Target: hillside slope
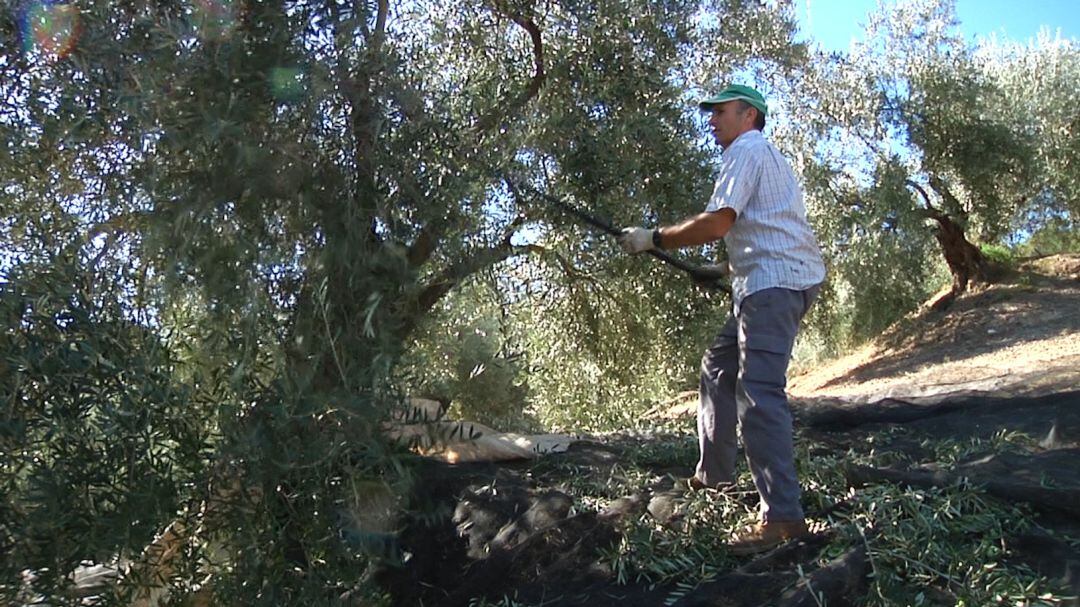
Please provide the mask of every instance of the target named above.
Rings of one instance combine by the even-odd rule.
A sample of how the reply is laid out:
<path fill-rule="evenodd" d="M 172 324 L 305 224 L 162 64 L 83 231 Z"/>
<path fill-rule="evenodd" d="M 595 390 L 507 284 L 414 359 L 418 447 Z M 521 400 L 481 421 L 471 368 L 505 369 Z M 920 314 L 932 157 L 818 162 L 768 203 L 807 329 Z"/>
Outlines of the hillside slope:
<path fill-rule="evenodd" d="M 877 339 L 846 356 L 803 373 L 790 380 L 789 393 L 796 399 L 830 396 L 865 402 L 889 398 L 938 398 L 974 394 L 1002 396 L 1032 396 L 1080 387 L 1080 254 L 1049 256 L 1022 264 L 1015 274 L 1001 283 L 980 287 L 961 296 L 946 311 L 932 311 L 927 306 L 899 322 Z"/>

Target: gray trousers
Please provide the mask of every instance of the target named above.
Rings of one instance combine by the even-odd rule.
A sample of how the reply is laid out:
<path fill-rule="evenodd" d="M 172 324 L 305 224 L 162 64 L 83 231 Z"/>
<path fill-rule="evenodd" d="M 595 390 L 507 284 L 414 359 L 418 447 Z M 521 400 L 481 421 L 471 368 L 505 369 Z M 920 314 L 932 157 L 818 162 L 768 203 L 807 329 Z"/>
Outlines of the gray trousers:
<path fill-rule="evenodd" d="M 695 471 L 699 479 L 709 485 L 734 481 L 737 451 L 736 428 L 740 430 L 750 471 L 761 498 L 761 521 L 803 520 L 799 485 L 794 464 L 792 419 L 786 393 L 786 375 L 794 341 L 802 319 L 817 297 L 819 286 L 802 291 L 774 288 L 759 291 L 744 298 L 737 316 L 730 317 L 702 359 L 698 421 L 700 458 Z"/>

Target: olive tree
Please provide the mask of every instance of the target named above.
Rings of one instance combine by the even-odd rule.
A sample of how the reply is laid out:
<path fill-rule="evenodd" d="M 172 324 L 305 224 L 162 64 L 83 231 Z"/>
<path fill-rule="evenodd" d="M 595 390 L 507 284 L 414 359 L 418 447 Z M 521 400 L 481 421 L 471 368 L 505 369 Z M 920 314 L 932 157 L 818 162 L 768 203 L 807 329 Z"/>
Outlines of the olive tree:
<path fill-rule="evenodd" d="M 1080 127 L 1080 115 L 1075 109 L 1080 101 L 1080 52 L 1073 40 L 1052 37 L 1044 31 L 1028 44 L 1002 42 L 993 38 L 981 45 L 977 55 L 1014 109 L 1017 120 L 1023 122 L 1033 138 L 1033 160 L 1038 193 L 1024 205 L 1018 207 L 1019 214 L 1013 227 L 1023 236 L 1058 227 L 1073 231 L 1080 209 L 1080 146 L 1075 135 Z"/>
<path fill-rule="evenodd" d="M 83 559 L 136 561 L 154 532 L 177 516 L 191 532 L 184 567 L 172 568 L 177 593 L 212 592 L 218 602 L 316 602 L 364 587 L 374 561 L 396 555 L 384 528 L 354 515 L 363 495 L 407 493 L 407 456 L 379 432 L 397 400 L 394 368 L 433 314 L 461 284 L 510 259 L 535 259 L 558 271 L 541 282 L 554 290 L 584 272 L 617 278 L 620 297 L 654 291 L 671 306 L 687 304 L 666 283 L 650 284 L 659 268 L 615 255 L 610 239 L 581 230 L 534 195 L 539 189 L 624 224 L 645 223 L 697 209 L 708 186 L 708 157 L 699 147 L 686 93 L 687 59 L 705 57 L 718 35 L 746 57 L 762 56 L 757 31 L 788 32 L 770 25 L 774 9 L 743 2 L 492 1 L 479 3 L 286 1 L 200 2 L 5 3 L 0 25 L 0 231 L 4 252 L 6 360 L 27 361 L 0 375 L 12 425 L 4 427 L 3 505 L 2 560 L 2 591 L 73 597 L 68 574 Z M 119 499 L 149 467 L 156 480 L 137 501 Z M 62 408 L 76 449 L 50 440 Z M 116 392 L 115 366 L 130 366 L 130 383 L 147 389 Z M 86 473 L 77 492 L 64 482 L 36 485 L 33 478 L 68 478 L 78 469 Z M 67 351 L 81 352 L 84 374 L 71 374 Z M 26 591 L 22 571 L 38 571 Z M 210 584 L 185 586 L 209 573 Z M 784 48 L 782 36 L 764 54 Z"/>
<path fill-rule="evenodd" d="M 987 61 L 959 31 L 952 2 L 930 0 L 884 6 L 871 16 L 864 40 L 848 52 L 820 57 L 814 81 L 821 99 L 814 108 L 825 125 L 841 130 L 841 137 L 861 153 L 844 157 L 864 167 L 852 185 L 867 186 L 876 166 L 905 166 L 907 187 L 911 190 L 909 206 L 932 223 L 936 241 L 953 278 L 953 295 L 962 292 L 971 281 L 991 280 L 995 270 L 972 240 L 993 244 L 1009 233 L 1015 212 L 1042 194 L 1045 182 L 1040 175 L 1034 125 L 1008 91 L 996 63 Z M 854 196 L 861 203 L 875 204 L 870 198 Z"/>

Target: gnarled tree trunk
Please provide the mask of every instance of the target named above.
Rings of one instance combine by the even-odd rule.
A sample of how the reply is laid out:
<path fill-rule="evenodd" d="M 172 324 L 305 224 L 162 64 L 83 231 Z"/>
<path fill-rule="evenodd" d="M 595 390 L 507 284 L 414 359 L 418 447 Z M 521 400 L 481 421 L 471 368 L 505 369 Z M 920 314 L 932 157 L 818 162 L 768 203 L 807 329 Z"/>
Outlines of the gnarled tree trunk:
<path fill-rule="evenodd" d="M 980 249 L 967 239 L 964 227 L 952 216 L 933 205 L 927 192 L 922 186 L 908 179 L 907 184 L 920 194 L 926 206 L 923 212 L 925 216 L 934 220 L 937 224 L 934 234 L 942 248 L 942 252 L 953 279 L 951 291 L 947 296 L 935 302 L 934 307 L 939 309 L 947 306 L 959 295 L 965 291 L 972 282 L 979 283 L 989 282 L 994 274 L 991 261 L 984 256 Z M 939 177 L 930 176 L 931 187 L 953 208 L 959 208 L 959 202 L 948 189 Z"/>
<path fill-rule="evenodd" d="M 988 282 L 988 261 L 979 249 L 967 240 L 963 227 L 945 213 L 933 209 L 927 214 L 938 223 L 935 236 L 939 243 L 953 279 L 952 296 L 956 296 L 965 291 L 970 282 Z"/>

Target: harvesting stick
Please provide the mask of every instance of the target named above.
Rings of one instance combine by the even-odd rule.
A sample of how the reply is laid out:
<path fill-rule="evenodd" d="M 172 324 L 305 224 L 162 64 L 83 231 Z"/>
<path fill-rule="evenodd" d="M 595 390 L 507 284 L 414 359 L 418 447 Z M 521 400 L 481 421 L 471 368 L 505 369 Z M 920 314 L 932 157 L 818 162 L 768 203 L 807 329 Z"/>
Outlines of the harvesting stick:
<path fill-rule="evenodd" d="M 731 294 L 730 286 L 723 282 L 726 273 L 710 267 L 696 266 L 674 257 L 662 250 L 652 249 L 646 252 L 665 263 L 689 274 L 696 284 L 706 288 L 719 290 Z M 523 188 L 532 194 L 587 224 L 617 238 L 623 231 L 610 223 L 583 210 L 565 201 L 538 190 L 525 184 Z M 504 179 L 511 189 L 516 189 L 516 185 L 508 179 Z"/>

